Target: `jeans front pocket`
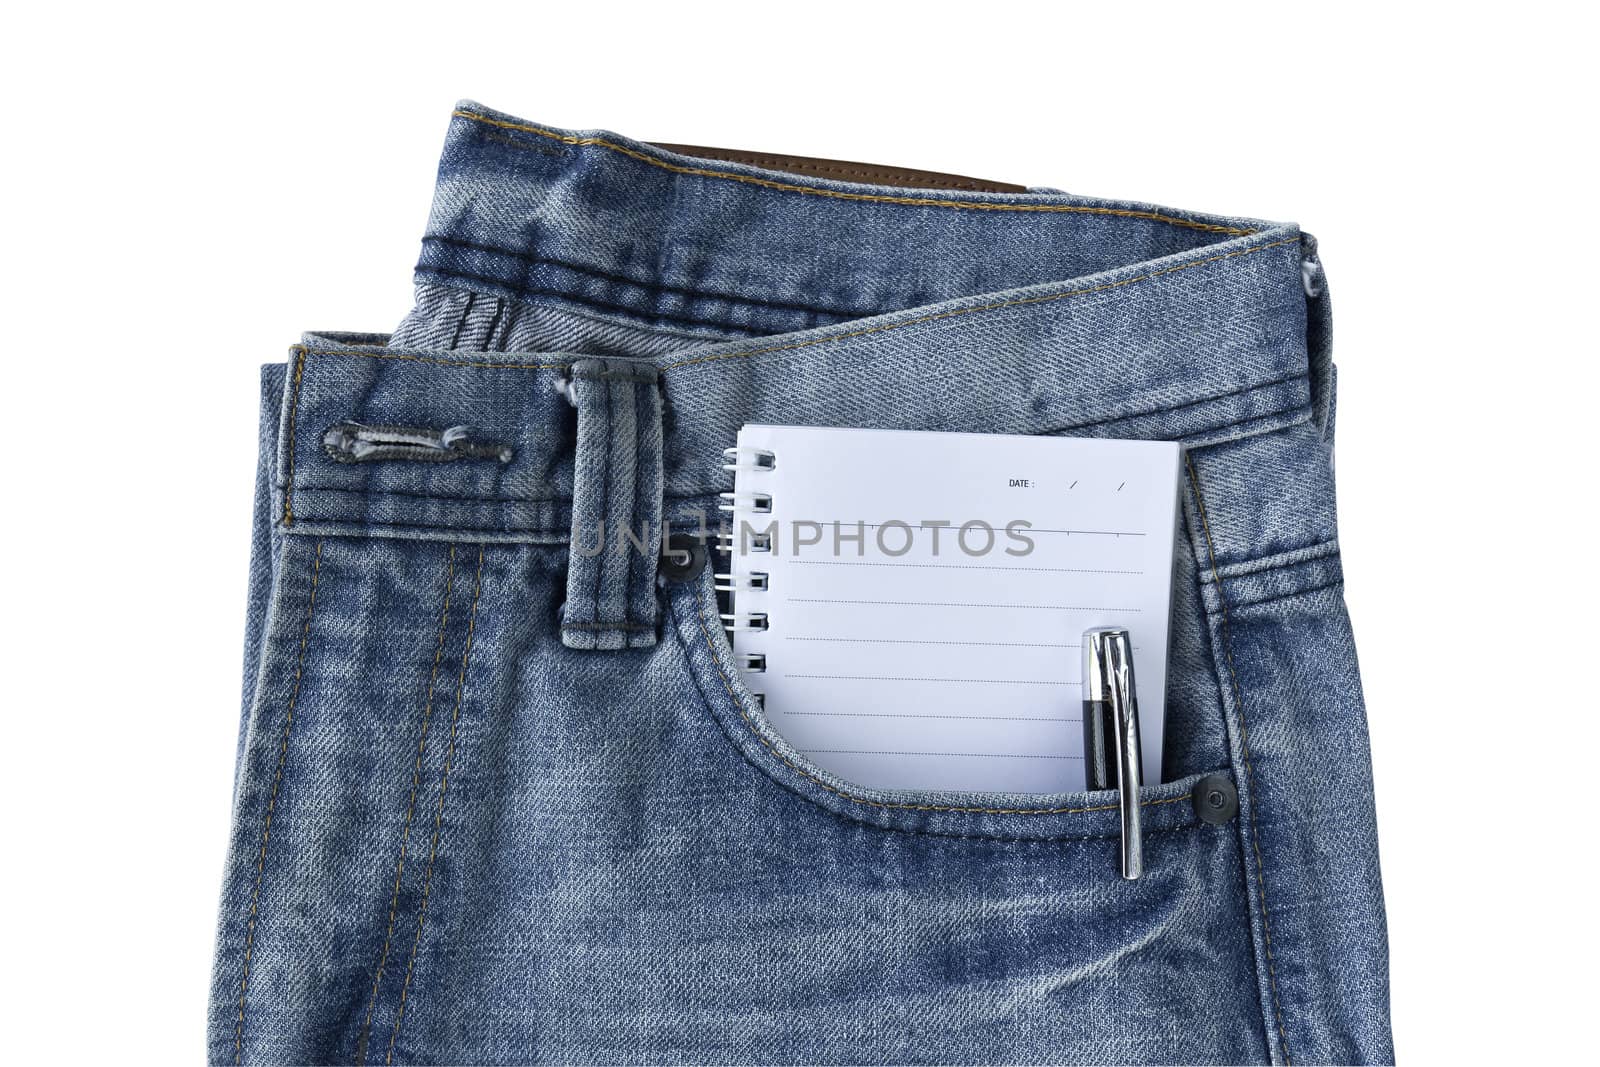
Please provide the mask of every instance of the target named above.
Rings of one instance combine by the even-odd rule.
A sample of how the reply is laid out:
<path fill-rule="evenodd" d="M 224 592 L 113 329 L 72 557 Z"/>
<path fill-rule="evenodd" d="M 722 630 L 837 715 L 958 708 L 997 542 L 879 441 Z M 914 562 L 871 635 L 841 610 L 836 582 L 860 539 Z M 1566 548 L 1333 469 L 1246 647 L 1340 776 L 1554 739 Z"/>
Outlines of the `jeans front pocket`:
<path fill-rule="evenodd" d="M 748 927 L 744 950 L 765 963 L 758 1001 L 765 1010 L 781 1011 L 788 1043 L 768 1059 L 822 1061 L 838 1056 L 837 1036 L 846 1032 L 859 1061 L 917 1061 L 937 1052 L 946 1062 L 1051 1061 L 1085 1056 L 1110 1062 L 1254 1062 L 1266 1059 L 1237 826 L 1202 821 L 1193 801 L 1199 773 L 1143 790 L 1146 874 L 1136 882 L 1119 877 L 1117 795 L 1109 791 L 1052 795 L 898 793 L 860 789 L 816 767 L 774 732 L 738 675 L 709 582 L 672 587 L 667 620 L 686 674 L 722 742 L 705 754 L 692 773 L 730 800 L 730 812 L 704 862 L 708 881 L 743 871 L 723 898 Z"/>

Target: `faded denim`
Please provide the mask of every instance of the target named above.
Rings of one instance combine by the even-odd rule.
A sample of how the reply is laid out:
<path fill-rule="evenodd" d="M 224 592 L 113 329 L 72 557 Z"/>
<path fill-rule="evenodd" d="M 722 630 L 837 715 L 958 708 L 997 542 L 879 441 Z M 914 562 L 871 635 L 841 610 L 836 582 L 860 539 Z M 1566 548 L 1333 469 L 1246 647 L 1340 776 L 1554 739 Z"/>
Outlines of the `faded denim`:
<path fill-rule="evenodd" d="M 1385 932 L 1363 703 L 1342 589 L 1332 478 L 1333 390 L 1327 299 L 1313 241 L 1294 227 L 1038 191 L 974 194 L 840 183 L 682 156 L 608 133 L 565 133 L 464 104 L 453 114 L 417 275 L 417 304 L 393 334 L 312 334 L 266 370 L 235 817 L 222 895 L 207 1052 L 214 1063 L 565 1063 L 1366 1062 L 1391 1058 Z M 1187 445 L 1163 784 L 1145 789 L 1146 877 L 1119 879 L 1114 795 L 899 794 L 864 791 L 815 767 L 772 732 L 732 662 L 708 568 L 691 581 L 665 581 L 652 554 L 581 554 L 595 522 L 693 526 L 730 484 L 720 456 L 743 422 L 1172 439 Z M 1241 812 L 1224 826 L 1199 820 L 1189 791 L 1209 771 L 1232 776 Z M 421 431 L 361 460 L 339 427 Z"/>

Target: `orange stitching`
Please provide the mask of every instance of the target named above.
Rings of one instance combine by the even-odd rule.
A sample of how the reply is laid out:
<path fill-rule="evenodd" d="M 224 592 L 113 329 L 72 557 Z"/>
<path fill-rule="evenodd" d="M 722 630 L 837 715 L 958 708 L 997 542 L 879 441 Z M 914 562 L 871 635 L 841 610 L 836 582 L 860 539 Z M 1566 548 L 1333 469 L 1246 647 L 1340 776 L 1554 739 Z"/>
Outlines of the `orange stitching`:
<path fill-rule="evenodd" d="M 1269 978 L 1278 1031 L 1286 1065 L 1291 1062 L 1278 990 L 1271 945 L 1270 924 L 1263 874 L 1263 864 L 1255 815 L 1255 796 L 1253 768 L 1250 759 L 1242 693 L 1234 663 L 1228 621 L 1226 597 L 1217 568 L 1214 545 L 1196 470 L 1190 456 L 1185 452 L 1185 459 L 1203 528 L 1208 552 L 1208 558 L 1219 600 L 1225 656 L 1238 710 L 1241 741 L 1241 753 L 1250 787 L 1250 819 L 1252 843 L 1256 861 L 1256 878 L 1262 903 L 1262 920 Z"/>
<path fill-rule="evenodd" d="M 600 147 L 677 174 L 728 180 L 775 190 L 847 200 L 989 211 L 1043 213 L 1072 213 L 1126 217 L 1166 223 L 1198 231 L 1243 236 L 1258 231 L 1176 218 L 1152 212 L 1078 205 L 997 203 L 857 193 L 815 188 L 729 172 L 672 164 L 631 148 L 600 138 L 583 138 L 560 134 L 527 124 L 495 120 L 468 111 L 456 110 L 451 115 L 495 127 L 532 133 L 567 145 Z"/>
<path fill-rule="evenodd" d="M 420 781 L 437 681 L 445 644 L 457 551 L 457 546 L 452 544 L 449 551 L 445 590 L 431 677 L 428 686 L 409 798 L 404 823 L 385 940 L 377 967 L 368 1011 L 358 1039 L 357 1065 L 364 1064 L 373 1017 L 383 974 L 390 951 L 409 839 Z"/>
<path fill-rule="evenodd" d="M 307 350 L 306 346 L 298 345 L 293 348 L 297 352 L 290 405 L 288 432 L 289 446 L 287 457 L 283 524 L 288 527 L 293 523 L 292 500 L 295 451 L 295 434 L 297 410 Z"/>
<path fill-rule="evenodd" d="M 757 728 L 731 684 L 718 659 L 710 630 L 706 627 L 704 608 L 697 608 L 697 619 L 712 656 L 714 666 L 736 708 L 746 724 L 772 755 L 797 774 L 832 793 L 854 803 L 878 809 L 947 812 L 968 814 L 1024 815 L 1072 814 L 1118 810 L 1117 804 L 1074 808 L 1028 809 L 1013 809 L 893 803 L 874 801 L 859 797 L 824 782 L 791 761 L 775 748 Z M 1141 801 L 1141 806 L 1152 806 L 1189 801 L 1191 796 L 1185 795 L 1177 797 Z"/>
<path fill-rule="evenodd" d="M 494 369 L 544 370 L 565 370 L 571 367 L 572 363 L 529 363 L 449 360 L 396 352 L 370 352 L 341 349 L 327 350 L 311 350 L 312 354 L 412 361 L 452 367 L 468 367 Z"/>
<path fill-rule="evenodd" d="M 257 922 L 259 901 L 272 819 L 286 761 L 295 708 L 300 691 L 306 652 L 318 587 L 322 542 L 318 540 L 315 549 L 310 591 L 295 668 L 294 679 L 272 787 L 266 811 L 248 919 L 235 1039 L 237 1064 L 242 1063 L 242 1035 L 245 1018 L 246 999 L 253 949 L 253 938 Z"/>
<path fill-rule="evenodd" d="M 787 351 L 859 337 L 969 314 L 1044 303 L 1115 289 L 1231 258 L 1248 255 L 1289 244 L 1297 244 L 1301 238 L 1296 236 L 1277 241 L 1206 258 L 1123 280 L 1075 290 L 951 310 L 838 334 L 832 334 L 793 343 L 692 358 L 664 365 L 661 370 L 671 370 L 696 364 Z M 456 361 L 402 353 L 336 350 L 311 350 L 312 354 L 415 361 L 452 367 L 476 367 L 492 369 L 568 370 L 573 364 Z"/>
<path fill-rule="evenodd" d="M 463 703 L 465 681 L 474 634 L 476 617 L 480 595 L 484 548 L 479 545 L 473 597 L 469 617 L 469 623 L 461 665 L 451 726 L 443 767 L 435 822 L 419 908 L 416 933 L 407 966 L 396 1018 L 389 1042 L 385 1063 L 392 1063 L 397 1038 L 404 1018 L 409 988 L 420 947 L 440 839 L 449 778 L 454 756 L 459 718 Z"/>
<path fill-rule="evenodd" d="M 664 365 L 662 371 L 703 363 L 797 349 L 830 342 L 858 337 L 977 312 L 984 312 L 1019 306 L 1039 304 L 1115 289 L 1233 257 L 1247 255 L 1292 243 L 1297 244 L 1301 238 L 1296 236 L 1167 268 L 1144 275 L 1082 289 L 950 310 L 901 321 L 793 343 L 743 351 L 698 357 Z"/>

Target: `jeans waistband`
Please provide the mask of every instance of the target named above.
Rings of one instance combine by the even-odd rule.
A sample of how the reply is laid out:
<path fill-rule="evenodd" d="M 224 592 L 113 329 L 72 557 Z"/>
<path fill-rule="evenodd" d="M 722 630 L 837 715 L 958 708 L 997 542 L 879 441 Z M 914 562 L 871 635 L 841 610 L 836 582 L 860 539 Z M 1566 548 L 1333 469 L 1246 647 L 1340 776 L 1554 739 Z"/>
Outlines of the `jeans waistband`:
<path fill-rule="evenodd" d="M 1303 412 L 1314 402 L 1302 268 L 1312 246 L 1297 227 L 1035 190 L 1023 193 L 928 190 L 841 182 L 690 156 L 605 132 L 564 132 L 463 103 L 453 113 L 417 274 L 419 317 L 391 335 L 310 334 L 294 352 L 287 377 L 278 470 L 285 523 L 323 530 L 378 523 L 402 535 L 562 541 L 570 537 L 577 429 L 567 393 L 574 363 L 588 356 L 635 362 L 662 393 L 662 490 L 669 503 L 727 489 L 721 454 L 744 422 L 768 422 L 1004 433 L 1078 433 L 1214 441 Z M 353 422 L 416 429 L 469 426 L 509 460 L 456 463 L 353 463 L 326 444 L 333 428 Z"/>

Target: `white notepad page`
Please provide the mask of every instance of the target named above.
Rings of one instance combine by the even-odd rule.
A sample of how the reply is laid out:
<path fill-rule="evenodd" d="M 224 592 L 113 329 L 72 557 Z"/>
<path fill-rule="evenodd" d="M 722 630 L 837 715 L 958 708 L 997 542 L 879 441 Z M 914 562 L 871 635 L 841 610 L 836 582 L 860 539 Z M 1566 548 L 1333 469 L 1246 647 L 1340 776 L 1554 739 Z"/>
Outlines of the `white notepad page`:
<path fill-rule="evenodd" d="M 1080 637 L 1090 626 L 1123 625 L 1133 640 L 1145 782 L 1160 781 L 1167 650 L 1181 449 L 1170 442 L 749 425 L 740 430 L 732 528 L 735 615 L 766 614 L 767 629 L 736 629 L 735 653 L 765 655 L 765 670 L 745 676 L 776 731 L 813 762 L 856 784 L 873 788 L 1048 793 L 1084 789 Z M 775 551 L 751 551 L 740 525 L 777 532 Z M 752 589 L 752 576 L 765 574 L 766 589 Z M 770 514 L 751 510 L 769 497 Z M 757 453 L 772 454 L 770 470 Z"/>

